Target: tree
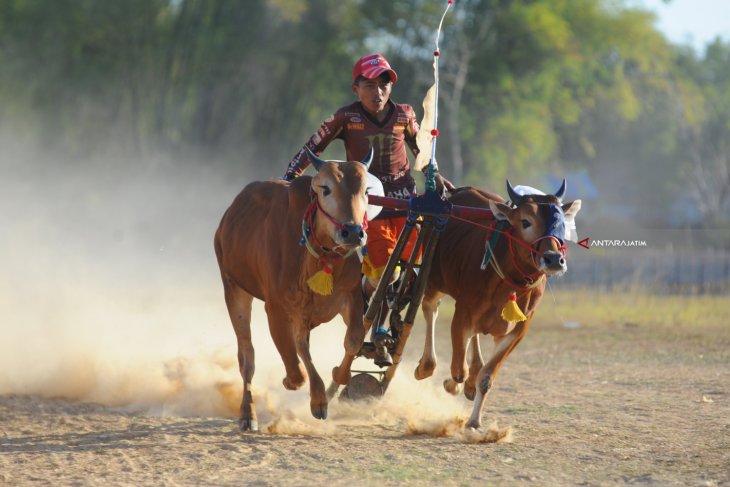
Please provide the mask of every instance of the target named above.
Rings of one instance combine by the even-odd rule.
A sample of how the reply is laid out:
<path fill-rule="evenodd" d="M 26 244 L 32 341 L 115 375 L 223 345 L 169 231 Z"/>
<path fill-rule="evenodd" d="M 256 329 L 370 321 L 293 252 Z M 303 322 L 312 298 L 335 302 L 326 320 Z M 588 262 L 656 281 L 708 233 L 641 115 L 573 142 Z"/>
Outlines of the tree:
<path fill-rule="evenodd" d="M 679 49 L 677 53 L 677 70 L 674 87 L 679 138 L 682 143 L 681 151 L 685 162 L 683 175 L 688 183 L 683 189 L 688 192 L 700 211 L 703 223 L 713 225 L 721 221 L 728 222 L 727 211 L 730 206 L 730 142 L 730 44 L 718 39 L 707 47 L 704 58 L 699 59 L 691 49 Z"/>

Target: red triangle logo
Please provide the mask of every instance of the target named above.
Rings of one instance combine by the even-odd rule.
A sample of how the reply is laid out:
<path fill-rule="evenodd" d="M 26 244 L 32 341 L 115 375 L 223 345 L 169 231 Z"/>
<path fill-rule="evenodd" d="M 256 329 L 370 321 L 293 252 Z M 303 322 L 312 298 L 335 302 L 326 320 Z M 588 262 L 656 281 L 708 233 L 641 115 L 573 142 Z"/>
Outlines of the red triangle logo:
<path fill-rule="evenodd" d="M 588 237 L 584 239 L 576 243 L 579 243 L 577 244 L 587 249 L 589 249 L 589 239 Z"/>

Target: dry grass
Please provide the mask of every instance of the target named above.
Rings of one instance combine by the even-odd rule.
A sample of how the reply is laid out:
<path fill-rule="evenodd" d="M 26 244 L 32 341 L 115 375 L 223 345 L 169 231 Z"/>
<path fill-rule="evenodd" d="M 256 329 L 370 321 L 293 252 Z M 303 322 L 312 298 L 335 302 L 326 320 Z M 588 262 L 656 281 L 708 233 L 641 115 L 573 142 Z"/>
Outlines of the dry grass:
<path fill-rule="evenodd" d="M 541 321 L 576 321 L 583 324 L 594 325 L 606 325 L 630 323 L 657 326 L 691 325 L 700 327 L 730 324 L 730 295 L 661 295 L 641 291 L 616 293 L 604 293 L 586 290 L 562 290 L 553 288 L 545 294 L 538 313 Z"/>

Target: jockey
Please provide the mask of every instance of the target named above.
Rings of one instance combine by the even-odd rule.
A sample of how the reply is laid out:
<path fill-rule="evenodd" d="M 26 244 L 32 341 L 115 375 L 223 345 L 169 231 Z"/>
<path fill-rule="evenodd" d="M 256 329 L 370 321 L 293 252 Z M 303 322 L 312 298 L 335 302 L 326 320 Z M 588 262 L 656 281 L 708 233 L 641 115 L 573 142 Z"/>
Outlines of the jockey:
<path fill-rule="evenodd" d="M 386 197 L 407 199 L 416 192 L 416 184 L 410 172 L 410 165 L 406 151 L 406 145 L 415 157 L 419 151 L 416 142 L 416 136 L 419 129 L 414 110 L 410 105 L 394 103 L 390 98 L 392 88 L 399 78 L 382 54 L 371 54 L 358 60 L 352 70 L 353 81 L 352 90 L 359 100 L 339 109 L 324 121 L 289 164 L 284 179 L 290 181 L 302 174 L 310 163 L 305 146 L 319 156 L 334 139 L 343 139 L 348 160 L 362 160 L 372 146 L 374 155 L 369 171 L 381 181 Z M 367 302 L 384 271 L 389 257 L 405 224 L 405 217 L 388 208 L 383 208 L 379 215 L 368 223 L 366 248 L 362 269 L 364 275 L 363 288 Z M 453 185 L 437 172 L 436 177 L 437 189 L 441 192 L 445 189 L 453 189 Z M 404 252 L 405 257 L 410 255 L 418 235 L 413 231 Z"/>

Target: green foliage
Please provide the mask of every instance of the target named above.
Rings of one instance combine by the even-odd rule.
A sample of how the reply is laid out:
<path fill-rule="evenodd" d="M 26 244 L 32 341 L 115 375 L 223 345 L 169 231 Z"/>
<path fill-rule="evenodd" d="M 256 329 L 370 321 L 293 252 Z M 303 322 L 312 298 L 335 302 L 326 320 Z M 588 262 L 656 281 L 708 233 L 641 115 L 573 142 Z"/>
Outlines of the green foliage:
<path fill-rule="evenodd" d="M 474 8 L 470 13 L 476 18 L 486 13 L 491 29 L 482 42 L 474 43 L 464 107 L 458 107 L 461 119 L 468 120 L 469 130 L 462 133 L 459 141 L 449 141 L 465 145 L 467 181 L 480 186 L 501 187 L 506 174 L 518 179 L 553 170 L 592 167 L 600 158 L 606 131 L 637 122 L 643 110 L 642 101 L 643 90 L 667 71 L 671 57 L 669 46 L 651 25 L 653 18 L 645 12 L 612 7 L 613 3 L 596 0 L 546 0 L 538 2 L 525 1 L 503 2 L 472 2 L 460 8 Z M 594 126 L 606 110 L 611 118 L 611 126 Z"/>
<path fill-rule="evenodd" d="M 682 162 L 681 169 L 687 183 L 685 189 L 702 212 L 703 223 L 719 228 L 728 225 L 727 211 L 730 207 L 730 132 L 730 43 L 725 43 L 718 39 L 707 47 L 704 58 L 700 58 L 692 51 L 685 49 L 677 49 L 675 68 L 673 72 L 676 117 L 679 128 Z"/>
<path fill-rule="evenodd" d="M 401 76 L 393 95 L 395 101 L 411 103 L 417 109 L 433 77 L 431 64 L 435 30 L 445 4 L 428 0 L 375 0 L 347 2 L 336 0 L 128 0 L 120 3 L 103 0 L 0 0 L 0 125 L 22 134 L 28 140 L 76 158 L 117 149 L 143 154 L 160 150 L 196 154 L 202 159 L 244 166 L 249 177 L 274 177 L 325 117 L 352 99 L 350 71 L 355 59 L 377 49 L 387 55 Z M 605 193 L 621 187 L 620 201 L 638 205 L 637 188 L 654 184 L 650 204 L 663 209 L 683 186 L 692 185 L 696 204 L 708 219 L 721 219 L 729 198 L 726 181 L 730 119 L 730 47 L 718 40 L 700 57 L 688 48 L 672 47 L 653 26 L 653 15 L 617 0 L 459 0 L 446 19 L 441 39 L 440 166 L 447 177 L 451 171 L 463 183 L 501 189 L 504 178 L 534 181 L 538 175 L 575 169 L 588 170 Z M 661 218 L 659 211 L 641 213 L 649 218 Z M 706 191 L 714 195 L 703 202 Z"/>

